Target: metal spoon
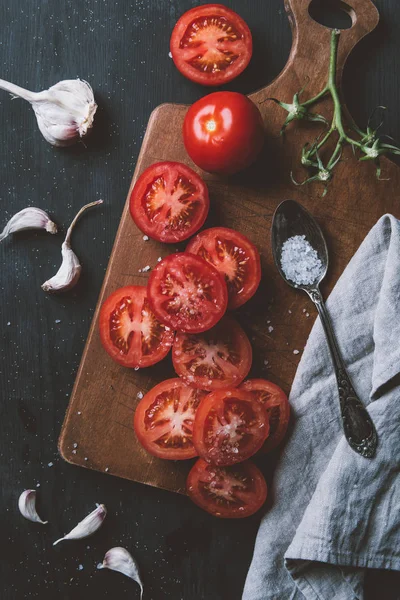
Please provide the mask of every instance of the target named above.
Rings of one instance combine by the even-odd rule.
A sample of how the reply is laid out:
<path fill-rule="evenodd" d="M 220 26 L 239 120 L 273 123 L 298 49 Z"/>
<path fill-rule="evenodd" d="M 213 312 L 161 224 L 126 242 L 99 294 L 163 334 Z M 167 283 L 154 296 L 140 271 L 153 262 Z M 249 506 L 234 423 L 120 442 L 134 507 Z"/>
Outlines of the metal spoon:
<path fill-rule="evenodd" d="M 338 387 L 340 407 L 344 432 L 346 438 L 351 448 L 363 456 L 369 458 L 374 456 L 377 445 L 377 434 L 373 423 L 369 414 L 357 396 L 345 367 L 319 287 L 321 280 L 325 277 L 328 267 L 328 253 L 325 239 L 319 226 L 314 219 L 301 205 L 294 201 L 288 200 L 281 203 L 277 208 L 273 219 L 272 230 L 272 250 L 276 266 L 283 279 L 292 287 L 302 290 L 307 293 L 317 308 L 327 339 L 335 370 Z M 305 238 L 316 251 L 323 266 L 322 273 L 312 284 L 302 285 L 297 285 L 286 277 L 281 266 L 282 247 L 286 240 L 297 235 L 305 235 Z"/>

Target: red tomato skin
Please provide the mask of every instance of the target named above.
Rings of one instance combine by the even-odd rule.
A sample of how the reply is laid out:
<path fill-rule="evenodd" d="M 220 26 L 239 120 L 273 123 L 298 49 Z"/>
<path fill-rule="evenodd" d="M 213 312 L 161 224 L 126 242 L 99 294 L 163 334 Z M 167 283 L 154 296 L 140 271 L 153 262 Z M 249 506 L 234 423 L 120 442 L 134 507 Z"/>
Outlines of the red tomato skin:
<path fill-rule="evenodd" d="M 246 96 L 235 92 L 215 92 L 200 99 L 189 108 L 184 120 L 183 131 L 184 144 L 190 157 L 197 166 L 207 172 L 231 175 L 245 169 L 253 163 L 261 151 L 264 143 L 264 127 L 261 113 L 254 103 Z"/>
<path fill-rule="evenodd" d="M 197 456 L 197 452 L 192 444 L 185 449 L 179 448 L 164 448 L 153 443 L 149 440 L 144 427 L 144 417 L 145 413 L 157 396 L 165 391 L 182 388 L 189 388 L 178 378 L 173 378 L 162 382 L 153 387 L 140 401 L 136 408 L 133 421 L 133 426 L 138 440 L 147 452 L 158 458 L 169 460 L 185 460 L 193 458 Z"/>
<path fill-rule="evenodd" d="M 214 468 L 201 458 L 196 461 L 196 462 L 189 473 L 186 486 L 188 495 L 195 504 L 207 512 L 216 517 L 226 519 L 236 519 L 249 517 L 258 511 L 266 501 L 268 491 L 266 482 L 260 470 L 249 460 L 234 466 L 246 472 L 251 479 L 255 489 L 250 502 L 240 507 L 232 507 L 218 506 L 216 502 L 209 499 L 205 498 L 200 489 L 199 483 L 204 473 L 207 469 Z M 222 470 L 230 468 L 228 467 L 223 467 Z M 216 470 L 220 467 L 214 467 Z"/>
<path fill-rule="evenodd" d="M 191 239 L 185 250 L 190 253 L 198 254 L 204 240 L 209 236 L 214 239 L 219 236 L 222 238 L 226 237 L 227 239 L 235 241 L 237 246 L 242 246 L 251 259 L 250 274 L 250 280 L 244 289 L 239 293 L 230 293 L 228 284 L 228 309 L 233 310 L 245 304 L 256 292 L 259 286 L 261 279 L 261 264 L 260 255 L 256 247 L 246 236 L 235 230 L 222 227 L 214 227 L 216 228 L 205 229 Z M 218 264 L 212 263 L 218 270 Z"/>
<path fill-rule="evenodd" d="M 199 456 L 209 463 L 218 466 L 231 466 L 251 458 L 262 446 L 269 434 L 269 421 L 266 413 L 262 409 L 261 403 L 256 400 L 252 394 L 239 388 L 226 388 L 222 390 L 217 390 L 210 393 L 204 398 L 196 414 L 193 432 L 193 443 Z M 212 412 L 221 414 L 225 406 L 225 402 L 229 402 L 236 399 L 242 403 L 248 403 L 248 407 L 256 417 L 257 425 L 252 426 L 253 433 L 250 444 L 248 443 L 245 449 L 242 448 L 234 453 L 230 451 L 222 450 L 215 450 L 215 444 L 210 446 L 206 438 L 209 431 L 209 419 Z"/>
<path fill-rule="evenodd" d="M 257 391 L 266 392 L 271 395 L 271 399 L 263 402 L 267 409 L 280 403 L 281 417 L 278 427 L 274 433 L 270 429 L 270 434 L 260 449 L 258 454 L 265 454 L 275 449 L 282 441 L 287 431 L 290 418 L 290 405 L 286 394 L 279 386 L 267 380 L 261 379 L 251 379 L 243 382 L 239 387 L 243 390 L 256 393 Z"/>
<path fill-rule="evenodd" d="M 144 233 L 153 239 L 165 243 L 177 243 L 186 240 L 197 232 L 203 225 L 207 217 L 209 209 L 209 196 L 207 186 L 198 174 L 189 167 L 182 163 L 170 161 L 164 161 L 152 165 L 145 170 L 138 178 L 130 195 L 130 214 L 137 227 Z M 152 178 L 165 172 L 174 172 L 174 171 L 182 173 L 188 180 L 193 182 L 201 199 L 201 206 L 196 213 L 194 221 L 186 231 L 174 233 L 171 231 L 165 231 L 160 226 L 159 231 L 149 223 L 142 205 L 142 199 Z"/>
<path fill-rule="evenodd" d="M 110 313 L 114 309 L 117 302 L 125 296 L 129 296 L 133 298 L 142 300 L 147 296 L 146 287 L 142 286 L 126 286 L 116 290 L 102 304 L 99 315 L 99 330 L 101 342 L 105 350 L 115 362 L 125 367 L 132 368 L 142 368 L 151 366 L 162 360 L 168 353 L 172 345 L 174 338 L 174 331 L 166 326 L 162 339 L 155 352 L 145 355 L 137 351 L 125 355 L 121 354 L 112 342 L 110 336 L 109 325 Z M 134 348 L 138 349 L 139 343 Z"/>
<path fill-rule="evenodd" d="M 205 260 L 197 256 L 183 252 L 170 255 L 163 259 L 153 270 L 150 276 L 147 287 L 149 302 L 150 306 L 157 318 L 167 326 L 175 330 L 191 333 L 200 333 L 206 331 L 215 325 L 222 317 L 226 312 L 228 301 L 228 296 L 227 287 L 224 279 L 216 269 Z M 218 302 L 214 316 L 211 316 L 203 321 L 191 324 L 185 324 L 162 313 L 159 308 L 157 301 L 159 296 L 158 291 L 159 283 L 164 271 L 168 272 L 169 265 L 175 261 L 181 261 L 186 257 L 190 257 L 193 261 L 200 269 L 205 266 L 209 269 L 210 276 L 212 276 L 214 284 L 216 284 L 218 296 Z"/>
<path fill-rule="evenodd" d="M 192 8 L 183 14 L 177 22 L 172 32 L 170 43 L 170 50 L 174 64 L 183 76 L 194 82 L 206 86 L 218 86 L 230 82 L 243 72 L 251 60 L 253 48 L 252 37 L 251 31 L 245 21 L 235 12 L 223 5 L 219 4 L 207 4 Z M 216 74 L 204 73 L 192 67 L 184 61 L 180 54 L 180 43 L 189 24 L 200 17 L 211 15 L 221 16 L 232 22 L 239 31 L 243 37 L 243 46 L 242 55 L 233 68 L 229 68 Z"/>
<path fill-rule="evenodd" d="M 190 375 L 184 364 L 184 358 L 190 359 L 190 354 L 185 354 L 184 347 L 184 342 L 190 335 L 180 332 L 176 332 L 173 346 L 172 355 L 173 365 L 176 372 L 186 384 L 199 389 L 210 391 L 239 385 L 245 378 L 250 370 L 252 361 L 252 348 L 249 340 L 245 332 L 238 323 L 228 316 L 224 316 L 208 333 L 212 333 L 212 331 L 220 326 L 228 330 L 230 334 L 234 336 L 233 344 L 237 344 L 240 349 L 240 369 L 228 378 L 219 379 L 195 375 Z"/>

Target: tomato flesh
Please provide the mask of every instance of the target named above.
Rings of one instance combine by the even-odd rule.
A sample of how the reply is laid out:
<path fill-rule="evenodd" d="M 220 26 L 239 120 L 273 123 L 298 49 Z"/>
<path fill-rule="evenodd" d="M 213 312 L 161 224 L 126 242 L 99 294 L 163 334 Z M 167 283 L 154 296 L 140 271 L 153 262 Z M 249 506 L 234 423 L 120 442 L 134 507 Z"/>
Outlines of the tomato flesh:
<path fill-rule="evenodd" d="M 172 356 L 175 371 L 188 385 L 210 391 L 239 385 L 247 375 L 250 369 L 252 360 L 252 348 L 247 336 L 238 323 L 225 315 L 218 324 L 206 332 L 199 334 L 190 334 L 178 332 L 175 337 Z"/>
<path fill-rule="evenodd" d="M 259 450 L 268 435 L 269 429 L 268 416 L 262 405 L 251 393 L 235 388 L 229 388 L 212 392 L 205 397 L 196 415 L 193 439 L 194 444 L 199 455 L 209 463 L 220 466 L 226 466 L 241 462 L 249 458 Z"/>
<path fill-rule="evenodd" d="M 206 392 L 188 387 L 179 378 L 165 380 L 150 390 L 139 403 L 136 409 L 134 419 L 134 428 L 139 441 L 149 453 L 160 458 L 174 460 L 182 460 L 195 457 L 197 454 L 192 441 L 193 425 L 197 409 Z"/>
<path fill-rule="evenodd" d="M 290 417 L 290 407 L 287 396 L 279 386 L 267 380 L 259 379 L 252 379 L 244 382 L 239 388 L 250 392 L 260 401 L 265 408 L 268 416 L 270 429 L 268 437 L 260 450 L 261 454 L 271 451 L 281 442 L 285 435 L 287 430 Z"/>
<path fill-rule="evenodd" d="M 187 492 L 192 501 L 212 515 L 222 518 L 242 518 L 252 515 L 261 508 L 267 498 L 267 486 L 261 471 L 249 461 L 228 467 L 218 467 L 207 463 L 204 459 L 199 459 L 190 471 L 187 481 Z"/>
<path fill-rule="evenodd" d="M 254 162 L 261 150 L 264 142 L 264 132 L 263 121 L 259 110 L 256 106 L 247 96 L 234 92 L 215 92 L 200 99 L 191 106 L 185 116 L 183 128 L 184 144 L 189 155 L 195 164 L 203 170 L 228 175 L 233 174 L 246 168 Z"/>
<path fill-rule="evenodd" d="M 130 210 L 132 218 L 141 231 L 156 240 L 167 243 L 175 243 L 186 239 L 195 233 L 203 224 L 207 216 L 209 208 L 209 197 L 207 187 L 200 177 L 191 169 L 182 163 L 172 162 L 163 162 L 152 165 L 146 169 L 138 179 L 132 191 L 130 198 Z"/>
<path fill-rule="evenodd" d="M 100 337 L 103 345 L 108 354 L 118 363 L 127 367 L 144 367 L 151 366 L 165 357 L 172 345 L 174 334 L 170 327 L 166 326 L 158 321 L 150 307 L 147 297 L 146 288 L 141 286 L 127 286 L 117 290 L 106 299 L 101 308 L 99 317 Z"/>
<path fill-rule="evenodd" d="M 210 4 L 194 8 L 188 11 L 178 20 L 171 35 L 170 48 L 174 63 L 180 72 L 194 82 L 210 86 L 219 85 L 229 82 L 240 74 L 248 65 L 252 55 L 252 38 L 250 30 L 245 22 L 238 14 L 224 6 L 217 4 Z"/>
<path fill-rule="evenodd" d="M 193 333 L 198 333 L 211 328 L 217 323 L 226 311 L 228 298 L 226 284 L 222 277 L 214 267 L 201 258 L 187 253 L 178 253 L 169 256 L 162 260 L 154 269 L 149 279 L 148 286 L 148 294 L 150 305 L 158 319 L 167 326 L 177 330 Z"/>
<path fill-rule="evenodd" d="M 228 308 L 235 309 L 247 302 L 255 293 L 261 280 L 261 271 L 260 256 L 258 250 L 247 237 L 234 230 L 222 227 L 215 227 L 201 232 L 189 242 L 186 251 L 200 256 L 213 265 L 225 278 L 228 289 Z"/>

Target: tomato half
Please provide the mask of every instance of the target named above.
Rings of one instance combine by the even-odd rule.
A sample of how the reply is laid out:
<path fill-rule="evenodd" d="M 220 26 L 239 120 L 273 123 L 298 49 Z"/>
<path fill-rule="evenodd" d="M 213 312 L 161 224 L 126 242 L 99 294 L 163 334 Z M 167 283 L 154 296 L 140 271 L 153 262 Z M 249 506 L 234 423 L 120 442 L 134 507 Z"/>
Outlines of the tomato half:
<path fill-rule="evenodd" d="M 202 459 L 199 459 L 192 468 L 187 479 L 187 492 L 192 501 L 201 508 L 213 515 L 222 518 L 242 518 L 250 516 L 259 510 L 266 500 L 267 494 L 267 485 L 261 471 L 250 461 L 227 467 L 219 467 L 211 465 Z"/>
<path fill-rule="evenodd" d="M 242 305 L 254 295 L 259 285 L 261 278 L 261 268 L 259 252 L 252 242 L 245 236 L 234 230 L 222 227 L 215 227 L 201 232 L 189 242 L 186 251 L 200 256 L 215 266 L 220 273 L 225 277 L 228 289 L 228 308 L 235 309 Z"/>
<path fill-rule="evenodd" d="M 250 30 L 244 20 L 235 12 L 220 4 L 208 4 L 193 8 L 185 13 L 177 22 L 172 33 L 170 44 L 170 48 L 173 60 L 179 71 L 185 76 L 194 82 L 209 86 L 221 85 L 230 81 L 239 75 L 248 65 L 252 55 L 252 38 Z"/>
<path fill-rule="evenodd" d="M 193 425 L 196 412 L 199 405 L 206 392 L 187 387 L 180 378 L 165 380 L 151 389 L 138 404 L 134 417 L 134 428 L 139 441 L 146 450 L 153 455 L 163 459 L 178 460 L 188 459 L 197 456 L 192 440 Z"/>
<path fill-rule="evenodd" d="M 135 184 L 130 197 L 130 213 L 138 228 L 150 237 L 165 243 L 175 243 L 186 239 L 195 233 L 203 224 L 207 216 L 209 208 L 209 197 L 207 187 L 201 178 L 191 169 L 182 163 L 174 162 L 161 162 L 152 165 L 142 173 Z"/>
<path fill-rule="evenodd" d="M 241 462 L 249 458 L 259 450 L 268 435 L 269 425 L 267 413 L 261 404 L 252 393 L 235 388 L 228 388 L 223 390 L 214 391 L 207 395 L 202 402 L 196 414 L 193 436 L 193 442 L 200 457 L 204 458 L 207 462 L 220 466 L 226 466 Z"/>
<path fill-rule="evenodd" d="M 206 171 L 230 175 L 244 169 L 254 162 L 261 150 L 264 142 L 264 132 L 263 121 L 259 110 L 253 102 L 244 95 L 234 92 L 215 92 L 200 99 L 191 106 L 185 116 L 183 128 L 184 144 L 189 155 L 197 166 Z"/>
<path fill-rule="evenodd" d="M 148 283 L 148 294 L 150 305 L 155 314 L 160 321 L 173 329 L 193 333 L 198 333 L 211 328 L 217 323 L 226 311 L 228 297 L 226 284 L 222 277 L 215 268 L 203 259 L 197 256 L 184 252 L 171 255 L 162 260 L 153 270 Z"/>
<path fill-rule="evenodd" d="M 250 369 L 252 360 L 252 350 L 250 342 L 246 334 L 237 322 L 225 315 L 212 329 L 200 334 L 190 334 L 178 332 L 175 337 L 172 356 L 175 371 L 188 385 L 210 391 L 223 388 L 236 386 L 243 381 Z"/>
<path fill-rule="evenodd" d="M 268 437 L 260 450 L 261 454 L 267 452 L 275 448 L 281 441 L 285 435 L 287 430 L 290 416 L 290 407 L 287 396 L 281 388 L 275 384 L 269 381 L 261 379 L 253 379 L 244 382 L 239 388 L 253 393 L 266 409 L 268 414 L 270 430 Z"/>
<path fill-rule="evenodd" d="M 115 361 L 126 367 L 147 367 L 156 363 L 163 359 L 171 348 L 174 337 L 173 330 L 158 321 L 149 305 L 146 288 L 141 286 L 127 286 L 118 289 L 106 299 L 101 308 L 99 318 L 100 337 L 104 348 Z"/>

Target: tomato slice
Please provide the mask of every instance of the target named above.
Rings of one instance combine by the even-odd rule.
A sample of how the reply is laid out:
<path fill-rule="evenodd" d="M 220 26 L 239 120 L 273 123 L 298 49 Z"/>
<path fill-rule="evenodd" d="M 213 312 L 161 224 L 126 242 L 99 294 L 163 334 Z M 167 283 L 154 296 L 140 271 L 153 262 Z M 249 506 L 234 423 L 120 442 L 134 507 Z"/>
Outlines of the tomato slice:
<path fill-rule="evenodd" d="M 268 416 L 262 405 L 252 393 L 235 388 L 222 389 L 209 393 L 202 402 L 196 415 L 193 436 L 193 442 L 200 457 L 204 458 L 207 462 L 220 466 L 226 466 L 241 462 L 249 458 L 259 450 L 268 435 L 269 429 Z"/>
<path fill-rule="evenodd" d="M 193 502 L 206 511 L 215 516 L 222 518 L 242 518 L 250 516 L 259 510 L 266 500 L 267 494 L 267 485 L 261 472 L 250 460 L 230 467 L 219 467 L 211 465 L 202 459 L 199 459 L 190 471 L 187 481 L 187 492 Z"/>
<path fill-rule="evenodd" d="M 203 224 L 207 216 L 209 208 L 209 197 L 207 187 L 201 178 L 191 169 L 182 163 L 174 162 L 161 162 L 152 165 L 141 174 L 136 183 L 130 197 L 130 209 L 131 215 L 138 228 L 150 237 L 159 241 L 167 243 L 175 243 L 186 239 L 195 233 Z"/>
<path fill-rule="evenodd" d="M 217 323 L 226 311 L 228 297 L 226 285 L 222 277 L 214 267 L 200 257 L 185 252 L 170 255 L 161 261 L 153 270 L 148 283 L 148 294 L 150 305 L 158 319 L 167 326 L 177 330 L 192 333 L 199 333 L 211 328 Z"/>
<path fill-rule="evenodd" d="M 237 322 L 226 316 L 219 323 L 206 332 L 198 334 L 177 333 L 174 341 L 172 355 L 173 362 L 176 373 L 190 386 L 210 391 L 239 385 L 247 375 L 250 369 L 252 360 L 252 350 L 250 342 L 246 334 Z"/>
<path fill-rule="evenodd" d="M 150 308 L 147 296 L 146 287 L 138 286 L 127 286 L 118 289 L 108 297 L 101 307 L 99 318 L 100 336 L 103 346 L 109 355 L 117 362 L 126 367 L 147 367 L 156 363 L 163 359 L 169 351 L 172 345 L 174 334 L 171 329 L 158 321 Z"/>
<path fill-rule="evenodd" d="M 174 460 L 180 460 L 189 459 L 197 456 L 192 440 L 193 425 L 197 409 L 206 392 L 188 387 L 178 378 L 173 378 L 162 382 L 151 389 L 138 404 L 134 417 L 134 428 L 139 441 L 146 450 L 153 455 L 160 458 Z"/>
<path fill-rule="evenodd" d="M 255 293 L 261 280 L 261 271 L 260 256 L 256 247 L 246 236 L 232 229 L 221 227 L 215 227 L 201 232 L 189 242 L 186 251 L 202 257 L 215 267 L 225 278 L 228 289 L 228 308 L 235 309 L 247 302 Z"/>
<path fill-rule="evenodd" d="M 216 86 L 229 82 L 240 74 L 249 64 L 252 54 L 252 38 L 250 30 L 245 21 L 235 12 L 220 4 L 206 4 L 187 11 L 177 22 L 172 33 L 170 44 L 170 48 L 173 60 L 179 71 L 185 76 L 194 82 L 209 86 Z"/>
<path fill-rule="evenodd" d="M 256 398 L 263 404 L 267 411 L 270 429 L 269 436 L 260 450 L 261 453 L 265 453 L 275 448 L 281 441 L 285 435 L 287 430 L 290 416 L 290 407 L 287 396 L 281 388 L 275 384 L 269 381 L 261 379 L 253 379 L 244 382 L 240 387 L 240 389 L 253 393 Z"/>

